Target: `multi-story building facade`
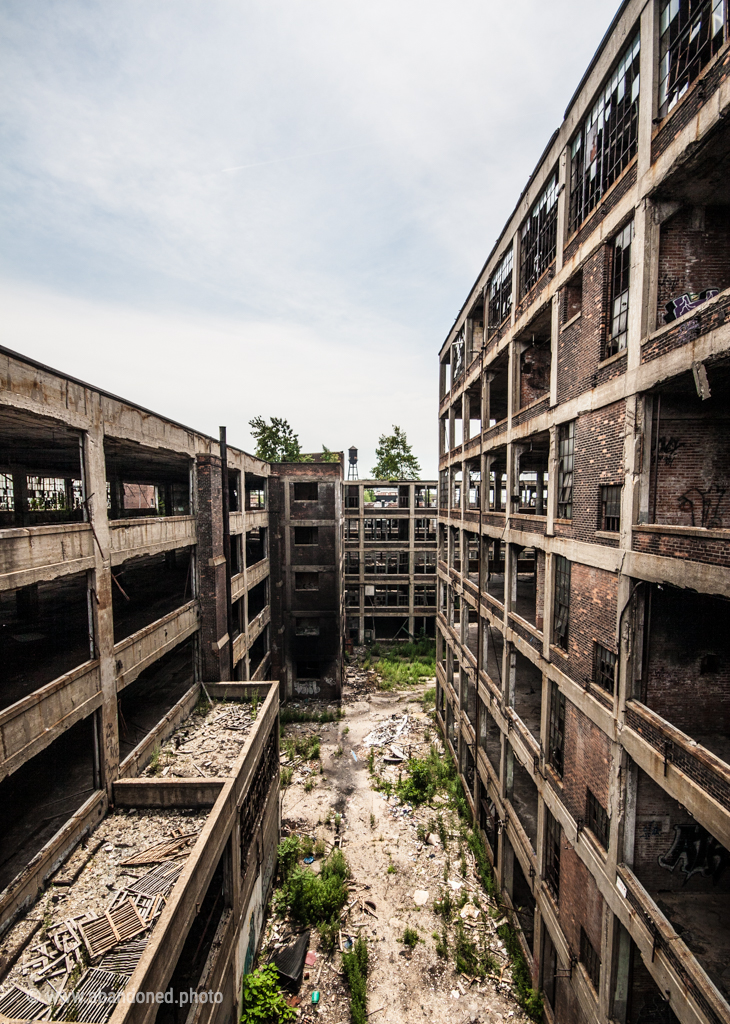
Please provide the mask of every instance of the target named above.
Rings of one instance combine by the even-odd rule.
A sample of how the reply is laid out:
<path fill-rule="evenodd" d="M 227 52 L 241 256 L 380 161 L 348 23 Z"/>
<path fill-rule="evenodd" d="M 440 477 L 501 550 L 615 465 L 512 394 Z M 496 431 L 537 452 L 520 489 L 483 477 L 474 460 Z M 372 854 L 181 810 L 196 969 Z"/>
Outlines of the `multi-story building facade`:
<path fill-rule="evenodd" d="M 727 5 L 720 0 L 629 0 L 623 3 L 440 350 L 438 713 L 491 852 L 499 884 L 512 906 L 536 984 L 544 990 L 547 1018 L 562 1024 L 593 1021 L 720 1022 L 730 1020 L 730 646 L 726 626 L 730 609 L 730 470 L 727 421 L 730 374 L 730 66 Z"/>
<path fill-rule="evenodd" d="M 346 482 L 344 503 L 345 593 L 346 632 L 349 640 L 360 644 L 377 640 L 412 637 L 422 633 L 433 637 L 435 630 L 436 602 L 436 535 L 437 481 L 390 481 L 364 480 Z"/>

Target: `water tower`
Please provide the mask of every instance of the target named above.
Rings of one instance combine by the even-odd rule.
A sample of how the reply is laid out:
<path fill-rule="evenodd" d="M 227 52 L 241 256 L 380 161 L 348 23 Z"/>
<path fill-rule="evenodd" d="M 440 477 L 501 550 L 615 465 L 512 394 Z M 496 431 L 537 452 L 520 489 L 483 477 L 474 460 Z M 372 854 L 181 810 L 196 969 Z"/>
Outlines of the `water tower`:
<path fill-rule="evenodd" d="M 358 471 L 357 467 L 358 459 L 358 449 L 355 447 L 350 447 L 348 451 L 348 467 L 347 480 L 358 480 Z"/>

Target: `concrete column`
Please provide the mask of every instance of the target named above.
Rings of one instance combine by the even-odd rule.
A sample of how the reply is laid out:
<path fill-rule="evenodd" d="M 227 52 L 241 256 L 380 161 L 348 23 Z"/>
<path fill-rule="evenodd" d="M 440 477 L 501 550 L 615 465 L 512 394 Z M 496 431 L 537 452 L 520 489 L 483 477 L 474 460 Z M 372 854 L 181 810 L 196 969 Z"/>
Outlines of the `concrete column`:
<path fill-rule="evenodd" d="M 556 292 L 553 296 L 552 300 L 551 315 L 551 356 L 550 379 L 550 407 L 558 405 L 557 385 L 558 379 L 559 342 L 560 336 L 560 306 L 561 296 L 560 292 Z M 561 251 L 560 246 L 558 252 L 560 257 Z"/>
<path fill-rule="evenodd" d="M 642 10 L 640 20 L 641 45 L 640 52 L 640 84 L 637 153 L 637 179 L 639 183 L 651 167 L 651 140 L 653 128 L 653 119 L 656 115 L 658 107 L 658 64 L 659 20 L 656 0 L 647 0 Z"/>
<path fill-rule="evenodd" d="M 227 619 L 225 573 L 225 557 L 223 553 L 223 515 L 221 481 L 221 461 L 218 455 L 203 453 L 197 455 L 198 556 L 198 588 L 201 616 L 200 630 L 203 682 L 227 681 L 230 676 L 230 663 L 228 645 L 232 642 L 227 631 Z"/>
<path fill-rule="evenodd" d="M 107 513 L 103 418 L 99 405 L 94 410 L 94 424 L 84 436 L 84 461 L 88 495 L 87 505 L 89 510 L 94 542 L 94 568 L 91 574 L 92 588 L 91 601 L 96 655 L 99 660 L 102 696 L 102 704 L 99 715 L 101 731 L 100 742 L 100 759 L 101 783 L 111 799 L 113 782 L 118 778 L 119 746 L 117 704 L 117 684 L 114 657 L 114 639 L 110 550 L 111 545 Z"/>
<path fill-rule="evenodd" d="M 554 596 L 554 556 L 546 552 L 545 563 L 544 598 L 543 641 L 543 656 L 546 660 L 550 660 L 550 646 L 552 641 Z"/>
<path fill-rule="evenodd" d="M 548 485 L 548 497 L 546 513 L 546 536 L 555 536 L 554 525 L 557 508 L 557 476 L 558 458 L 557 427 L 554 425 L 549 428 L 549 446 L 548 469 L 549 476 Z"/>
<path fill-rule="evenodd" d="M 563 248 L 565 243 L 568 218 L 569 194 L 568 171 L 568 147 L 566 146 L 560 154 L 558 170 L 558 203 L 556 233 L 556 254 L 555 273 L 559 273 L 563 265 Z M 553 299 L 557 299 L 557 294 Z"/>

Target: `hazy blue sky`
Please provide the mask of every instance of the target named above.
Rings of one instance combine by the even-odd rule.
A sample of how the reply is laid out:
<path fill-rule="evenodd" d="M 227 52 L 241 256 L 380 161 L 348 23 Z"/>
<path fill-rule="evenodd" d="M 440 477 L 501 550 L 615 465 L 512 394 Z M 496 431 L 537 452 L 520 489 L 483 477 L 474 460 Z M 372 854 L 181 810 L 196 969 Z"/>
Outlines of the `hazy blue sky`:
<path fill-rule="evenodd" d="M 211 434 L 226 423 L 231 444 L 252 449 L 247 422 L 254 414 L 286 416 L 308 450 L 359 446 L 362 476 L 371 467 L 377 436 L 397 423 L 405 429 L 427 475 L 436 470 L 437 351 L 614 14 L 618 0 L 523 0 L 519 3 L 467 0 L 305 0 L 5 0 L 0 6 L 2 138 L 0 277 L 3 344 Z"/>

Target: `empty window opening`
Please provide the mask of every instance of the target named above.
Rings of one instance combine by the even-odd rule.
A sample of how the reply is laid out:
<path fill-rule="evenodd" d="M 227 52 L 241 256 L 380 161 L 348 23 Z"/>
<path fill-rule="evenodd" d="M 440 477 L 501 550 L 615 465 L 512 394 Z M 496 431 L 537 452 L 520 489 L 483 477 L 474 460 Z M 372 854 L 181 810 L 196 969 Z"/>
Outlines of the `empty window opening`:
<path fill-rule="evenodd" d="M 567 651 L 568 647 L 569 614 L 570 602 L 571 563 L 563 556 L 555 556 L 554 618 L 553 623 L 553 642 L 559 647 Z"/>
<path fill-rule="evenodd" d="M 345 589 L 345 605 L 349 608 L 359 607 L 360 601 L 360 586 L 347 585 Z"/>
<path fill-rule="evenodd" d="M 318 501 L 318 485 L 316 481 L 314 482 L 297 482 L 293 483 L 293 501 Z"/>
<path fill-rule="evenodd" d="M 489 511 L 504 512 L 507 504 L 507 466 L 506 461 L 507 455 L 505 447 L 496 450 L 488 459 L 489 468 L 488 483 L 488 505 Z"/>
<path fill-rule="evenodd" d="M 33 858 L 100 785 L 95 778 L 93 759 L 94 742 L 93 733 L 95 716 L 92 715 L 74 725 L 43 750 L 0 783 L 0 804 L 3 816 L 3 826 L 0 830 L 0 891 L 4 890 L 26 867 Z"/>
<path fill-rule="evenodd" d="M 470 388 L 466 394 L 467 412 L 467 421 L 465 430 L 466 438 L 470 440 L 480 436 L 482 429 L 482 405 L 481 382 L 479 381 Z"/>
<path fill-rule="evenodd" d="M 395 508 L 399 507 L 398 496 L 398 486 L 394 484 L 392 485 L 368 487 L 364 489 L 364 501 L 365 507 L 372 508 Z"/>
<path fill-rule="evenodd" d="M 241 633 L 245 632 L 246 625 L 245 618 L 245 599 L 242 597 L 232 603 L 231 610 L 232 634 L 231 639 L 235 640 Z"/>
<path fill-rule="evenodd" d="M 246 566 L 250 567 L 267 558 L 267 531 L 265 527 L 254 527 L 246 532 Z"/>
<path fill-rule="evenodd" d="M 558 775 L 562 778 L 564 767 L 565 726 L 565 697 L 556 682 L 550 682 L 550 704 L 549 719 L 548 752 L 549 762 Z"/>
<path fill-rule="evenodd" d="M 365 542 L 380 541 L 409 541 L 409 518 L 393 518 L 387 519 L 383 518 L 367 517 L 364 521 L 364 538 Z"/>
<path fill-rule="evenodd" d="M 548 431 L 530 436 L 518 454 L 518 474 L 519 514 L 546 515 L 549 477 L 548 473 L 550 440 Z"/>
<path fill-rule="evenodd" d="M 408 640 L 410 637 L 408 620 L 408 616 L 396 615 L 392 615 L 386 616 L 375 616 L 368 620 L 372 625 L 371 630 L 371 640 L 386 640 L 395 639 Z"/>
<path fill-rule="evenodd" d="M 233 513 L 241 512 L 241 474 L 239 470 L 228 468 L 229 511 Z"/>
<path fill-rule="evenodd" d="M 465 367 L 465 329 L 463 325 L 451 346 L 452 387 L 463 375 Z"/>
<path fill-rule="evenodd" d="M 24 587 L 0 592 L 0 661 L 2 665 L 2 685 L 0 689 L 0 709 L 10 705 L 81 664 L 96 656 L 89 630 L 89 601 L 94 599 L 87 594 L 87 578 L 85 573 L 78 573 L 49 582 L 41 582 Z"/>
<path fill-rule="evenodd" d="M 294 526 L 294 544 L 304 546 L 316 546 L 318 543 L 318 527 L 314 526 Z"/>
<path fill-rule="evenodd" d="M 501 732 L 497 723 L 484 702 L 480 701 L 479 714 L 479 745 L 484 752 L 494 771 L 496 776 L 500 778 L 501 762 Z"/>
<path fill-rule="evenodd" d="M 593 834 L 602 847 L 607 850 L 609 846 L 609 840 L 610 820 L 606 811 L 592 791 L 587 787 L 586 794 L 586 826 Z"/>
<path fill-rule="evenodd" d="M 158 620 L 194 598 L 190 547 L 152 555 L 129 559 L 120 565 L 113 567 L 112 597 L 115 643 Z"/>
<path fill-rule="evenodd" d="M 520 356 L 519 408 L 524 408 L 548 394 L 550 389 L 551 359 L 551 344 L 549 337 L 541 340 L 535 338 L 522 352 Z"/>
<path fill-rule="evenodd" d="M 500 423 L 507 418 L 508 412 L 509 378 L 509 359 L 507 351 L 503 353 L 486 368 L 484 381 L 486 405 L 487 404 L 485 428 Z"/>
<path fill-rule="evenodd" d="M 254 474 L 245 472 L 245 506 L 247 511 L 256 511 L 266 509 L 266 478 L 258 476 Z"/>
<path fill-rule="evenodd" d="M 633 220 L 614 239 L 611 249 L 611 280 L 609 326 L 604 355 L 606 358 L 626 348 L 627 343 L 629 308 L 631 245 L 633 237 Z"/>
<path fill-rule="evenodd" d="M 574 319 L 578 314 L 582 313 L 583 273 L 580 269 L 568 282 L 563 291 L 562 323 L 565 324 Z"/>
<path fill-rule="evenodd" d="M 573 470 L 574 454 L 575 420 L 567 423 L 560 424 L 558 428 L 558 519 L 572 519 L 573 505 Z"/>
<path fill-rule="evenodd" d="M 580 961 L 583 966 L 596 993 L 599 991 L 601 962 L 600 958 L 583 927 L 581 925 L 580 934 Z"/>
<path fill-rule="evenodd" d="M 450 527 L 449 562 L 449 566 L 457 572 L 461 572 L 461 547 L 462 543 L 461 532 L 458 528 Z"/>
<path fill-rule="evenodd" d="M 443 399 L 450 389 L 451 383 L 450 373 L 451 349 L 449 347 L 440 362 L 439 371 L 439 400 Z"/>
<path fill-rule="evenodd" d="M 195 639 L 190 637 L 159 658 L 141 672 L 137 678 L 120 690 L 118 696 L 119 746 L 121 759 L 127 758 L 194 684 L 195 660 Z"/>
<path fill-rule="evenodd" d="M 416 551 L 414 554 L 414 574 L 436 575 L 436 552 L 432 551 Z"/>
<path fill-rule="evenodd" d="M 243 569 L 243 565 L 242 550 L 243 550 L 242 537 L 239 533 L 230 536 L 231 564 L 231 575 L 235 576 L 241 573 Z"/>
<path fill-rule="evenodd" d="M 479 587 L 480 561 L 480 536 L 465 530 L 465 538 L 466 548 L 465 555 L 467 562 L 465 575 L 467 575 L 471 582 Z"/>
<path fill-rule="evenodd" d="M 380 584 L 376 583 L 371 587 L 366 587 L 365 594 L 365 608 L 376 607 L 409 607 L 409 584 Z M 372 590 L 372 594 L 367 593 Z"/>
<path fill-rule="evenodd" d="M 452 407 L 451 416 L 451 449 L 457 448 L 463 444 L 464 440 L 464 427 L 463 423 L 461 402 L 459 401 Z"/>
<path fill-rule="evenodd" d="M 504 604 L 505 582 L 505 559 L 506 549 L 505 542 L 497 540 L 485 539 L 487 564 L 486 583 L 486 593 L 500 603 Z"/>
<path fill-rule="evenodd" d="M 520 297 L 524 296 L 538 280 L 555 258 L 556 252 L 558 196 L 558 180 L 557 171 L 553 171 L 540 195 L 533 205 L 521 229 L 520 264 Z"/>
<path fill-rule="evenodd" d="M 403 575 L 409 575 L 409 553 L 405 551 L 366 551 L 364 557 L 364 571 L 366 575 L 384 575 L 388 574 Z"/>
<path fill-rule="evenodd" d="M 359 575 L 360 569 L 360 559 L 359 552 L 348 551 L 345 555 L 345 571 L 346 575 Z"/>
<path fill-rule="evenodd" d="M 516 545 L 512 547 L 514 555 L 513 562 L 514 579 L 513 606 L 515 613 L 537 628 L 538 596 L 538 554 L 535 548 L 520 547 Z"/>
<path fill-rule="evenodd" d="M 569 232 L 574 232 L 636 154 L 639 94 L 640 36 L 638 32 L 622 54 L 614 69 L 607 78 L 592 109 L 570 145 L 570 187 Z"/>
<path fill-rule="evenodd" d="M 356 485 L 347 485 L 345 488 L 345 509 L 359 509 L 360 496 L 360 487 Z"/>
<path fill-rule="evenodd" d="M 722 46 L 726 33 L 726 20 L 723 0 L 705 0 L 699 3 L 688 0 L 666 0 L 661 9 L 660 28 L 659 98 L 659 116 L 664 117 L 670 112 Z"/>
<path fill-rule="evenodd" d="M 504 638 L 498 628 L 485 619 L 483 620 L 482 633 L 483 650 L 482 657 L 482 667 L 496 688 L 501 691 L 502 687 L 502 671 L 504 644 Z"/>
<path fill-rule="evenodd" d="M 512 703 L 515 711 L 535 740 L 539 743 L 541 730 L 541 715 L 543 679 L 541 670 L 532 661 L 515 649 L 511 651 L 514 675 L 514 694 Z"/>
<path fill-rule="evenodd" d="M 476 459 L 466 463 L 468 492 L 467 497 L 467 508 L 474 510 L 479 510 L 481 506 L 481 475 L 480 460 Z"/>
<path fill-rule="evenodd" d="M 538 798 L 538 790 L 533 778 L 514 752 L 512 746 L 508 743 L 507 748 L 508 767 L 507 774 L 507 795 L 528 838 L 534 852 L 537 848 Z"/>
<path fill-rule="evenodd" d="M 614 694 L 616 677 L 617 655 L 598 642 L 594 642 L 593 673 L 593 682 L 603 690 L 612 695 Z"/>
<path fill-rule="evenodd" d="M 347 519 L 345 522 L 345 539 L 352 541 L 359 541 L 360 525 L 358 519 Z"/>
<path fill-rule="evenodd" d="M 129 441 L 106 437 L 104 443 L 107 483 L 107 500 L 109 517 L 113 520 L 151 516 L 173 516 L 190 514 L 190 460 L 187 456 L 169 451 L 147 448 Z"/>
<path fill-rule="evenodd" d="M 81 438 L 81 434 L 49 419 L 6 408 L 0 410 L 0 528 L 19 527 L 81 521 L 85 519 Z"/>
<path fill-rule="evenodd" d="M 469 794 L 473 798 L 475 780 L 475 765 L 473 749 L 471 745 L 466 742 L 462 742 L 461 747 L 460 770 L 462 776 L 466 783 L 466 789 Z"/>
<path fill-rule="evenodd" d="M 476 609 L 465 603 L 464 642 L 466 646 L 474 656 L 475 660 L 478 656 L 479 638 L 479 615 Z"/>
<path fill-rule="evenodd" d="M 319 576 L 318 572 L 295 572 L 295 590 L 300 591 L 315 591 L 319 589 Z"/>
<path fill-rule="evenodd" d="M 436 519 L 430 518 L 414 518 L 414 541 L 428 541 L 435 542 L 436 538 L 436 527 L 437 523 Z"/>
<path fill-rule="evenodd" d="M 249 651 L 249 678 L 254 678 L 257 674 L 262 678 L 263 674 L 259 672 L 269 652 L 269 627 L 267 624 L 254 641 Z"/>
<path fill-rule="evenodd" d="M 560 864 L 561 842 L 561 827 L 550 811 L 546 808 L 545 813 L 545 880 L 554 899 L 558 902 L 560 889 Z"/>
<path fill-rule="evenodd" d="M 248 624 L 250 625 L 253 621 L 268 605 L 268 580 L 265 579 L 258 584 L 249 591 L 247 600 L 248 610 Z"/>
<path fill-rule="evenodd" d="M 414 607 L 436 607 L 436 584 L 414 583 Z"/>
<path fill-rule="evenodd" d="M 436 485 L 428 485 L 416 485 L 414 489 L 414 500 L 416 508 L 437 508 L 437 494 Z"/>
<path fill-rule="evenodd" d="M 484 337 L 484 304 L 481 296 L 475 304 L 469 314 L 466 324 L 466 357 L 465 359 L 466 367 L 469 367 L 474 359 L 480 354 L 482 348 Z"/>
<path fill-rule="evenodd" d="M 620 529 L 621 507 L 621 499 L 622 489 L 621 485 L 609 485 L 601 487 L 600 494 L 600 522 L 599 527 L 601 531 L 618 533 Z"/>
<path fill-rule="evenodd" d="M 447 732 L 447 738 L 454 752 L 456 751 L 457 743 L 457 714 L 455 714 L 454 709 L 449 701 L 447 705 L 447 716 L 446 720 Z"/>
<path fill-rule="evenodd" d="M 529 950 L 532 950 L 534 942 L 534 928 L 536 901 L 517 857 L 513 855 L 512 891 L 511 896 L 517 918 Z"/>
<path fill-rule="evenodd" d="M 498 264 L 489 280 L 488 289 L 488 322 L 490 330 L 496 330 L 511 314 L 512 302 L 513 250 L 511 245 Z"/>

